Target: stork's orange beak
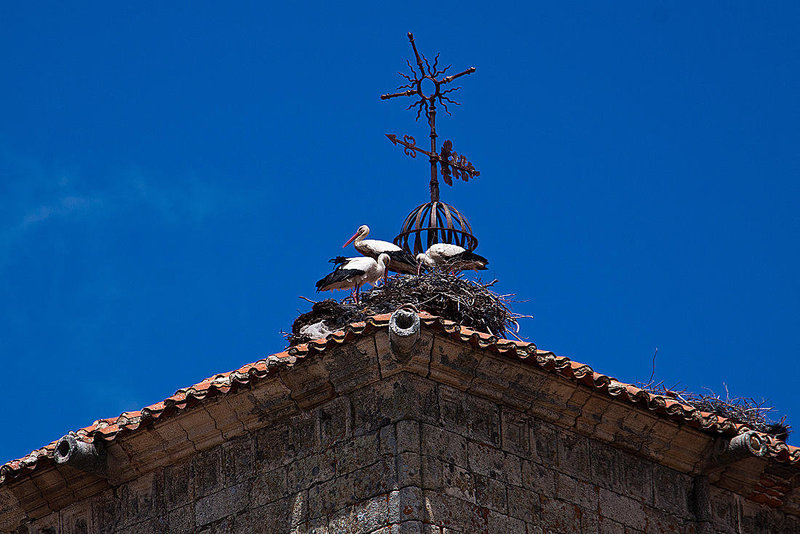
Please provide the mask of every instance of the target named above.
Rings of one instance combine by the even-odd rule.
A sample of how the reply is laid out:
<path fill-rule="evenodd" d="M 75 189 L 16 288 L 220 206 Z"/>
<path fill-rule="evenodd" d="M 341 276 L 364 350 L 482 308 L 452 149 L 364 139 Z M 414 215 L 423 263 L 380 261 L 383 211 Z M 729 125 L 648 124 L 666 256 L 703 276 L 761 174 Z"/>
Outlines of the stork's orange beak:
<path fill-rule="evenodd" d="M 342 247 L 342 248 L 346 248 L 349 244 L 353 242 L 359 234 L 359 232 L 356 232 Z"/>

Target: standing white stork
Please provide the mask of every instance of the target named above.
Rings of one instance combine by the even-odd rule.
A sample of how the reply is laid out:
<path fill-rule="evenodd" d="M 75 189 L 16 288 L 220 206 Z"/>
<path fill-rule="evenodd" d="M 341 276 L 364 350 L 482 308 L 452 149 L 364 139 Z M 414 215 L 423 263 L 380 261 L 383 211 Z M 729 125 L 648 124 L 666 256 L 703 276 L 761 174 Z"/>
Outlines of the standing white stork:
<path fill-rule="evenodd" d="M 379 254 L 377 261 L 369 257 L 343 258 L 337 258 L 331 261 L 338 264 L 334 271 L 316 283 L 317 292 L 341 289 L 353 289 L 353 298 L 357 304 L 360 287 L 366 283 L 375 284 L 384 274 L 390 259 L 389 254 Z"/>
<path fill-rule="evenodd" d="M 465 249 L 457 245 L 442 243 L 437 243 L 428 248 L 427 252 L 418 254 L 416 258 L 419 264 L 418 273 L 424 265 L 430 268 L 438 267 L 448 269 L 453 271 L 474 270 L 486 270 L 489 262 L 486 258 Z"/>
<path fill-rule="evenodd" d="M 413 256 L 409 253 L 393 243 L 381 240 L 365 239 L 370 231 L 368 225 L 361 225 L 353 236 L 344 244 L 342 248 L 346 247 L 352 242 L 357 251 L 366 256 L 376 259 L 382 254 L 388 254 L 391 260 L 388 269 L 399 273 L 412 274 L 416 273 L 416 263 Z"/>

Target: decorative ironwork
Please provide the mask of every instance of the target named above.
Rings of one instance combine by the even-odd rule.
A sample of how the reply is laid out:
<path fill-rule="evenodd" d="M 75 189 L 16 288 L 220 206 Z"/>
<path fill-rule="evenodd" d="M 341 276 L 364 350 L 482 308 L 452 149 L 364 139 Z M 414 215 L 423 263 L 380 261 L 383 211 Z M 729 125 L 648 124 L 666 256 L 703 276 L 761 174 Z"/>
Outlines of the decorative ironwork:
<path fill-rule="evenodd" d="M 402 226 L 401 232 L 394 240 L 395 244 L 415 255 L 426 250 L 435 243 L 446 243 L 458 245 L 468 250 L 473 250 L 477 247 L 478 241 L 472 234 L 472 230 L 468 221 L 456 208 L 441 201 L 436 201 L 423 204 L 414 209 L 406 218 Z"/>
<path fill-rule="evenodd" d="M 430 184 L 431 202 L 439 201 L 439 187 L 437 169 L 437 163 L 441 166 L 442 178 L 447 184 L 452 186 L 452 174 L 466 181 L 480 174 L 467 159 L 452 152 L 452 142 L 448 140 L 443 145 L 441 154 L 437 153 L 436 140 L 438 136 L 436 132 L 436 106 L 437 102 L 450 114 L 447 104 L 461 105 L 446 95 L 460 89 L 460 87 L 453 87 L 442 91 L 442 87 L 461 77 L 475 72 L 475 66 L 458 73 L 439 79 L 452 66 L 449 65 L 440 70 L 438 66 L 439 54 L 435 57 L 432 67 L 427 58 L 418 52 L 413 35 L 410 31 L 408 35 L 416 60 L 417 69 L 408 61 L 406 62 L 412 74 L 398 73 L 410 83 L 397 87 L 406 91 L 380 95 L 383 100 L 404 96 L 418 96 L 417 100 L 409 105 L 407 109 L 417 108 L 417 121 L 424 108 L 430 129 L 430 150 L 426 151 L 415 146 L 416 142 L 412 136 L 403 136 L 404 141 L 399 141 L 394 133 L 386 135 L 395 145 L 399 143 L 403 145 L 405 154 L 415 157 L 414 150 L 428 155 L 431 168 L 431 179 Z M 427 79 L 427 87 L 422 86 Z"/>
<path fill-rule="evenodd" d="M 443 143 L 439 158 L 441 166 L 442 178 L 448 185 L 452 186 L 451 172 L 457 178 L 459 178 L 466 182 L 471 178 L 479 176 L 480 172 L 475 169 L 472 163 L 468 161 L 464 155 L 460 155 L 452 150 L 452 143 L 449 139 Z"/>
<path fill-rule="evenodd" d="M 439 68 L 439 54 L 434 58 L 433 65 L 417 49 L 413 34 L 409 32 L 408 36 L 416 61 L 416 68 L 407 60 L 410 74 L 399 73 L 408 83 L 399 87 L 402 91 L 381 95 L 383 100 L 404 96 L 417 97 L 406 109 L 417 109 L 416 120 L 418 120 L 424 109 L 430 130 L 430 149 L 426 150 L 417 146 L 414 137 L 404 134 L 400 140 L 396 134 L 385 134 L 395 146 L 402 145 L 405 154 L 413 158 L 419 153 L 427 155 L 430 165 L 430 202 L 417 207 L 407 217 L 398 236 L 394 239 L 394 243 L 415 254 L 422 252 L 435 243 L 445 243 L 456 244 L 473 251 L 478 243 L 466 218 L 455 208 L 440 201 L 437 165 L 445 184 L 452 186 L 454 177 L 466 181 L 481 174 L 466 157 L 453 151 L 453 142 L 447 139 L 437 152 L 436 112 L 438 104 L 449 114 L 448 104 L 461 105 L 447 95 L 460 89 L 460 87 L 444 88 L 456 79 L 473 73 L 476 69 L 472 67 L 456 74 L 446 75 L 451 66 Z"/>
<path fill-rule="evenodd" d="M 399 140 L 395 134 L 386 134 L 386 136 L 394 145 L 401 144 L 404 148 L 404 153 L 416 159 L 416 151 L 426 155 L 432 160 L 436 160 L 440 164 L 442 177 L 445 182 L 452 187 L 452 182 L 451 175 L 466 181 L 472 178 L 479 176 L 480 172 L 475 169 L 472 163 L 467 160 L 465 156 L 457 154 L 452 148 L 452 143 L 449 139 L 443 143 L 440 154 L 427 151 L 416 146 L 416 141 L 412 136 L 404 135 L 403 140 Z M 432 196 L 432 201 L 435 201 Z"/>
<path fill-rule="evenodd" d="M 437 54 L 432 68 L 426 57 L 420 55 L 416 47 L 413 35 L 410 31 L 408 37 L 414 52 L 419 72 L 407 61 L 411 75 L 399 72 L 409 83 L 398 87 L 398 89 L 407 89 L 406 91 L 381 95 L 381 99 L 385 100 L 396 97 L 418 95 L 420 100 L 409 105 L 407 109 L 417 108 L 417 121 L 420 117 L 423 107 L 428 114 L 431 109 L 435 109 L 435 101 L 438 100 L 448 114 L 447 102 L 459 106 L 461 104 L 444 95 L 457 91 L 461 87 L 455 87 L 442 92 L 441 87 L 462 76 L 474 73 L 476 67 L 471 67 L 457 74 L 451 75 L 440 80 L 436 77 L 442 75 L 453 66 L 449 65 L 438 71 L 438 64 L 439 54 Z M 426 79 L 433 83 L 434 90 L 426 95 L 422 85 Z"/>

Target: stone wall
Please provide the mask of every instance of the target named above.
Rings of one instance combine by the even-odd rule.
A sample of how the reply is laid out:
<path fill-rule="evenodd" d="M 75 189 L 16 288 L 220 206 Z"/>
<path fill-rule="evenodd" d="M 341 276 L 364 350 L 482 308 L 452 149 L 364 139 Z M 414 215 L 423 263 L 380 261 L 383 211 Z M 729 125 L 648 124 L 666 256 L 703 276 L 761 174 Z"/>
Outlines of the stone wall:
<path fill-rule="evenodd" d="M 381 533 L 622 533 L 800 533 L 798 518 L 749 501 L 697 479 L 625 450 L 624 444 L 611 445 L 493 400 L 483 398 L 415 373 L 400 371 L 228 440 L 171 465 L 163 466 L 21 527 L 17 532 L 31 534 L 146 533 Z"/>

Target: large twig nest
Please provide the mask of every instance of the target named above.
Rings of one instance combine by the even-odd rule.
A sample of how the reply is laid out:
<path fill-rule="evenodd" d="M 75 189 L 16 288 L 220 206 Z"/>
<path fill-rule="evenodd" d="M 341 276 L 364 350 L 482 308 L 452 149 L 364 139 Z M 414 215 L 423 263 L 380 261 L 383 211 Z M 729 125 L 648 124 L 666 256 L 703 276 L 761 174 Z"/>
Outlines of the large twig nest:
<path fill-rule="evenodd" d="M 502 338 L 513 334 L 519 327 L 517 320 L 525 316 L 514 313 L 509 307 L 511 295 L 500 295 L 490 290 L 497 280 L 486 284 L 466 279 L 461 276 L 440 270 L 434 270 L 418 276 L 412 275 L 396 275 L 389 278 L 386 284 L 371 289 L 362 293 L 360 302 L 357 306 L 348 298 L 340 302 L 330 299 L 313 304 L 311 311 L 298 317 L 292 325 L 292 333 L 286 335 L 291 345 L 302 343 L 340 329 L 351 322 L 360 321 L 371 315 L 392 312 L 403 305 L 412 303 L 418 309 L 453 321 L 461 325 Z"/>
<path fill-rule="evenodd" d="M 641 388 L 652 393 L 670 397 L 704 412 L 711 413 L 725 418 L 739 424 L 743 424 L 754 430 L 768 434 L 785 441 L 791 432 L 791 428 L 788 424 L 785 416 L 778 421 L 774 421 L 770 416 L 775 411 L 774 407 L 767 405 L 767 401 L 741 397 L 731 397 L 726 390 L 725 398 L 709 390 L 707 394 L 700 394 L 684 390 L 677 390 L 675 386 L 667 388 L 663 382 L 651 383 L 643 384 Z"/>

